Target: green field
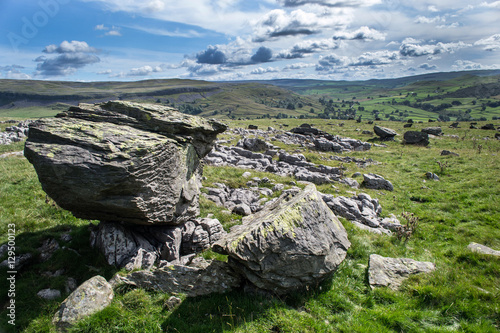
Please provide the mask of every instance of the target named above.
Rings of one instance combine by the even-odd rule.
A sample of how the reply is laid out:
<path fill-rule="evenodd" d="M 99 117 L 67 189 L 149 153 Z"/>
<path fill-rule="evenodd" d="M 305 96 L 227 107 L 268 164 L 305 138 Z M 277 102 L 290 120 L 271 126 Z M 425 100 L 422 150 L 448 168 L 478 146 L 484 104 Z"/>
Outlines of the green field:
<path fill-rule="evenodd" d="M 79 323 L 69 332 L 472 332 L 498 332 L 500 328 L 500 258 L 470 252 L 466 246 L 472 241 L 500 250 L 500 141 L 494 138 L 495 131 L 469 129 L 467 123 L 456 129 L 447 128 L 450 123 L 439 123 L 446 135 L 432 139 L 429 147 L 402 145 L 403 123 L 377 120 L 376 124 L 392 128 L 400 134 L 395 142 L 387 142 L 387 148 L 375 147 L 366 152 L 353 152 L 345 155 L 361 158 L 371 158 L 381 163 L 362 169 L 353 164 L 344 164 L 346 176 L 356 172 L 380 174 L 394 184 L 394 192 L 364 189 L 354 190 L 342 184 L 317 186 L 319 191 L 336 195 L 352 196 L 351 191 L 364 192 L 380 200 L 384 216 L 399 215 L 404 211 L 414 213 L 419 219 L 419 229 L 406 243 L 393 236 L 377 235 L 359 229 L 341 218 L 352 244 L 345 260 L 333 277 L 315 288 L 283 297 L 255 295 L 236 290 L 227 294 L 193 298 L 181 297 L 183 303 L 171 311 L 164 304 L 171 295 L 137 289 L 119 289 L 111 306 Z M 118 270 L 108 265 L 100 254 L 89 246 L 89 224 L 98 222 L 78 219 L 55 205 L 43 192 L 33 168 L 23 157 L 0 158 L 0 243 L 7 241 L 7 224 L 16 224 L 17 254 L 33 253 L 35 258 L 28 267 L 16 276 L 16 329 L 8 325 L 5 307 L 1 311 L 0 325 L 8 332 L 56 332 L 50 320 L 68 293 L 53 301 L 41 300 L 35 293 L 48 287 L 63 290 L 68 277 L 76 278 L 78 285 L 98 273 L 109 280 Z M 372 290 L 367 283 L 367 268 L 369 255 L 374 253 L 391 257 L 404 257 L 436 263 L 437 270 L 433 273 L 414 276 L 407 280 L 399 292 L 383 288 Z M 368 141 L 372 136 L 361 134 L 365 130 L 373 130 L 364 117 L 362 121 L 307 119 L 308 123 L 332 134 Z M 245 187 L 244 169 L 204 167 L 205 187 L 219 181 L 235 187 Z M 299 119 L 264 119 L 240 120 L 227 120 L 231 127 L 245 127 L 252 123 L 261 127 L 287 125 L 291 128 L 305 122 Z M 222 209 L 205 199 L 201 203 L 202 217 L 212 212 L 227 227 L 240 222 L 238 216 L 222 214 Z M 48 262 L 40 262 L 37 258 L 39 246 L 49 237 L 57 239 L 61 247 Z M 339 167 L 329 154 L 282 146 L 289 151 L 301 150 L 310 161 Z M 253 172 L 253 176 L 264 177 L 287 184 L 294 179 L 278 177 L 272 174 Z M 0 153 L 22 150 L 22 142 L 13 145 L 0 147 Z M 0 282 L 3 305 L 6 301 L 7 281 L 3 278 Z M 425 172 L 433 172 L 439 175 L 440 181 L 426 180 Z M 440 156 L 442 149 L 454 151 L 461 156 Z M 64 269 L 61 276 L 49 278 L 45 273 Z M 210 258 L 226 259 L 208 251 L 201 255 Z M 59 240 L 63 232 L 72 235 L 71 241 Z M 429 124 L 417 122 L 412 129 L 419 130 Z M 234 140 L 238 139 L 223 133 L 219 138 Z M 500 127 L 500 120 L 477 124 L 493 123 Z M 440 169 L 439 163 L 448 165 Z"/>

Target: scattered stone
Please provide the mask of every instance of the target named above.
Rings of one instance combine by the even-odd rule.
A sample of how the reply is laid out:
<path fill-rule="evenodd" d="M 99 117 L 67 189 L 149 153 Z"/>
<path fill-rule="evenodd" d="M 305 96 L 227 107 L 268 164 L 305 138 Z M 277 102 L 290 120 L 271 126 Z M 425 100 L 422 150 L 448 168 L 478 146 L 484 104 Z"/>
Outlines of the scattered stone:
<path fill-rule="evenodd" d="M 58 290 L 52 289 L 48 288 L 50 289 L 44 289 L 39 291 L 37 294 L 38 297 L 48 300 L 53 300 L 58 298 L 61 297 L 61 292 Z"/>
<path fill-rule="evenodd" d="M 394 139 L 395 136 L 398 135 L 397 132 L 391 129 L 383 127 L 378 126 L 374 126 L 374 131 L 376 135 L 380 137 L 381 140 L 389 141 Z"/>
<path fill-rule="evenodd" d="M 459 123 L 457 122 L 452 123 L 449 127 L 450 128 L 460 128 L 459 125 Z"/>
<path fill-rule="evenodd" d="M 76 279 L 69 277 L 66 282 L 65 285 L 65 291 L 66 293 L 70 293 L 72 292 L 78 287 Z"/>
<path fill-rule="evenodd" d="M 29 264 L 33 258 L 33 255 L 30 253 L 27 253 L 18 255 L 16 254 L 14 263 L 14 267 L 16 271 L 19 271 Z M 13 262 L 9 262 L 7 258 L 4 261 L 0 263 L 0 267 L 8 267 L 10 271 L 11 269 L 12 271 L 11 263 Z"/>
<path fill-rule="evenodd" d="M 60 247 L 58 243 L 55 239 L 51 238 L 53 239 L 47 239 L 43 242 L 42 246 L 37 249 L 40 253 L 40 260 L 43 262 L 48 260 L 53 255 L 55 251 L 57 251 Z"/>
<path fill-rule="evenodd" d="M 258 130 L 258 126 L 254 125 L 248 125 L 248 129 L 253 130 Z"/>
<path fill-rule="evenodd" d="M 224 293 L 238 287 L 242 284 L 241 278 L 231 269 L 227 263 L 215 260 L 206 262 L 202 264 L 198 263 L 197 267 L 178 265 L 170 265 L 150 271 L 139 271 L 131 273 L 124 277 L 117 275 L 112 279 L 115 286 L 122 283 L 136 287 L 168 293 L 184 293 L 189 297 L 193 297 L 206 295 L 214 293 Z"/>
<path fill-rule="evenodd" d="M 272 189 L 273 192 L 277 192 L 282 191 L 284 190 L 285 186 L 284 184 L 276 184 Z"/>
<path fill-rule="evenodd" d="M 357 172 L 353 174 L 352 177 L 355 178 L 360 177 L 363 175 L 359 172 Z"/>
<path fill-rule="evenodd" d="M 102 276 L 95 276 L 85 282 L 75 290 L 65 299 L 56 313 L 52 321 L 59 331 L 65 331 L 68 329 L 78 321 L 93 314 L 102 310 L 111 304 L 114 297 L 113 288 Z"/>
<path fill-rule="evenodd" d="M 442 128 L 440 127 L 428 127 L 421 130 L 421 131 L 428 134 L 436 136 L 440 136 L 443 135 Z"/>
<path fill-rule="evenodd" d="M 404 140 L 405 144 L 412 144 L 426 146 L 429 144 L 429 138 L 428 133 L 424 132 L 412 131 L 406 131 L 404 135 Z"/>
<path fill-rule="evenodd" d="M 374 134 L 374 132 L 365 130 L 361 132 L 363 133 L 361 134 L 373 136 Z"/>
<path fill-rule="evenodd" d="M 404 124 L 403 127 L 406 128 L 411 128 L 413 124 L 414 123 L 406 123 L 408 124 Z"/>
<path fill-rule="evenodd" d="M 496 130 L 495 126 L 493 125 L 495 124 L 487 124 L 483 126 L 480 128 L 483 130 Z"/>
<path fill-rule="evenodd" d="M 99 104 L 81 104 L 54 118 L 41 119 L 31 124 L 28 139 L 25 146 L 25 155 L 34 166 L 44 190 L 59 206 L 72 212 L 75 216 L 86 219 L 150 225 L 157 224 L 181 224 L 199 214 L 198 196 L 201 185 L 200 166 L 201 160 L 211 149 L 217 134 L 225 130 L 226 126 L 218 122 L 184 114 L 169 107 L 153 104 L 142 104 L 120 101 L 112 101 Z"/>
<path fill-rule="evenodd" d="M 427 178 L 435 181 L 439 181 L 440 180 L 438 176 L 435 174 L 431 172 L 427 172 L 426 175 Z"/>
<path fill-rule="evenodd" d="M 29 125 L 34 121 L 30 120 L 26 120 L 17 124 L 17 126 L 11 126 L 6 128 L 4 132 L 0 132 L 0 145 L 6 145 L 10 144 L 24 140 L 27 136 L 29 132 Z M 17 121 L 13 121 L 14 123 Z"/>
<path fill-rule="evenodd" d="M 243 178 L 250 178 L 251 177 L 251 173 L 249 172 L 244 172 L 242 175 Z"/>
<path fill-rule="evenodd" d="M 355 180 L 351 178 L 344 178 L 339 181 L 339 182 L 348 186 L 355 189 L 359 189 L 360 186 L 358 182 Z"/>
<path fill-rule="evenodd" d="M 24 152 L 23 151 L 20 151 L 16 152 L 11 152 L 0 154 L 0 158 L 7 158 L 17 156 L 23 156 L 24 154 Z"/>
<path fill-rule="evenodd" d="M 182 300 L 179 298 L 175 296 L 172 296 L 166 301 L 165 306 L 169 311 L 171 311 L 182 303 Z"/>
<path fill-rule="evenodd" d="M 442 156 L 446 156 L 450 155 L 455 156 L 459 156 L 459 154 L 457 153 L 446 150 L 442 150 L 440 155 Z"/>
<path fill-rule="evenodd" d="M 253 214 L 249 206 L 243 203 L 238 205 L 237 205 L 233 208 L 232 212 L 239 215 L 246 216 Z"/>
<path fill-rule="evenodd" d="M 473 242 L 472 242 L 468 245 L 468 249 L 474 252 L 485 254 L 487 255 L 500 256 L 500 251 L 494 250 L 484 245 Z"/>
<path fill-rule="evenodd" d="M 385 257 L 375 254 L 370 254 L 368 274 L 369 283 L 372 288 L 379 287 L 388 287 L 393 290 L 397 290 L 405 279 L 414 274 L 431 272 L 435 270 L 435 264 L 430 262 L 421 262 L 406 258 L 393 258 Z"/>
<path fill-rule="evenodd" d="M 371 189 L 380 189 L 384 190 L 393 191 L 394 190 L 393 186 L 391 182 L 383 178 L 382 176 L 371 173 L 367 174 L 363 174 L 364 180 L 362 184 L 365 187 Z"/>
<path fill-rule="evenodd" d="M 213 247 L 214 251 L 229 255 L 228 264 L 258 288 L 275 292 L 280 294 L 311 285 L 315 285 L 320 281 L 333 273 L 346 256 L 346 252 L 350 245 L 345 229 L 321 198 L 314 185 L 308 185 L 304 190 L 294 195 L 285 192 L 278 200 L 267 206 L 261 211 L 243 219 L 243 224 L 233 227 L 228 235 L 217 242 Z"/>
<path fill-rule="evenodd" d="M 60 238 L 62 241 L 66 242 L 70 242 L 72 240 L 72 236 L 68 233 L 65 233 L 61 235 Z"/>

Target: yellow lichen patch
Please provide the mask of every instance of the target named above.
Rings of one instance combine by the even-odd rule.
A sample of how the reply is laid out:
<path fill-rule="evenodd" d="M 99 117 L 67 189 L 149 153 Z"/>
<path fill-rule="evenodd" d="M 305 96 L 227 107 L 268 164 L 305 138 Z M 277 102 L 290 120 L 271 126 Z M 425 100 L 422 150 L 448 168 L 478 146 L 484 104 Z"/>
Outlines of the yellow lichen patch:
<path fill-rule="evenodd" d="M 245 238 L 248 233 L 249 232 L 245 232 L 243 233 L 235 240 L 231 242 L 231 247 L 234 251 L 235 250 L 240 242 Z"/>
<path fill-rule="evenodd" d="M 297 237 L 294 231 L 297 226 L 303 222 L 303 218 L 301 208 L 302 204 L 299 202 L 290 207 L 280 211 L 274 218 L 272 223 L 263 229 L 262 230 L 262 234 L 265 238 L 269 233 L 277 231 L 281 232 L 282 234 L 291 233 L 292 237 Z"/>

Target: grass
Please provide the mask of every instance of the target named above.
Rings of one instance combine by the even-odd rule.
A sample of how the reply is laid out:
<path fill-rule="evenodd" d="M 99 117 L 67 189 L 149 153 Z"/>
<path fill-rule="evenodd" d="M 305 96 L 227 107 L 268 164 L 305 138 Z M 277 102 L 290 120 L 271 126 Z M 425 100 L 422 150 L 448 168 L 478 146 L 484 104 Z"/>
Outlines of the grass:
<path fill-rule="evenodd" d="M 253 295 L 239 289 L 226 294 L 192 298 L 181 297 L 182 303 L 172 310 L 165 305 L 171 295 L 137 289 L 119 289 L 111 306 L 79 323 L 69 332 L 391 332 L 499 332 L 500 326 L 500 259 L 471 252 L 466 247 L 472 241 L 500 250 L 500 167 L 499 163 L 500 141 L 492 139 L 493 131 L 448 128 L 449 123 L 439 123 L 446 136 L 431 139 L 430 147 L 402 145 L 403 124 L 395 122 L 376 122 L 399 132 L 396 142 L 386 142 L 387 148 L 375 147 L 367 152 L 354 152 L 345 155 L 361 158 L 372 158 L 381 164 L 361 168 L 352 163 L 344 163 L 345 174 L 349 176 L 356 172 L 380 174 L 394 184 L 394 192 L 364 189 L 354 190 L 342 184 L 318 186 L 322 192 L 350 196 L 353 191 L 367 193 L 381 202 L 384 216 L 399 215 L 404 211 L 413 212 L 419 219 L 419 229 L 407 242 L 400 241 L 394 236 L 377 235 L 358 229 L 342 218 L 352 244 L 346 259 L 332 277 L 314 288 L 282 297 Z M 22 157 L 0 158 L 0 244 L 6 241 L 6 225 L 12 223 L 16 225 L 16 253 L 33 253 L 35 257 L 29 266 L 18 274 L 16 282 L 16 332 L 55 332 L 51 319 L 59 305 L 68 294 L 63 292 L 67 277 L 74 277 L 79 284 L 98 273 L 108 279 L 116 273 L 116 269 L 107 265 L 102 256 L 90 247 L 88 224 L 97 222 L 77 219 L 47 200 L 31 165 Z M 367 283 L 367 268 L 369 255 L 374 253 L 392 257 L 406 257 L 435 263 L 437 268 L 433 273 L 414 276 L 404 282 L 400 292 L 383 288 L 372 290 Z M 366 141 L 372 137 L 362 134 L 362 130 L 373 130 L 373 125 L 346 120 L 341 128 L 338 120 L 307 120 L 313 125 L 330 133 Z M 232 187 L 245 187 L 247 179 L 242 177 L 243 169 L 204 167 L 204 187 L 220 181 Z M 227 228 L 239 222 L 239 216 L 228 214 L 211 202 L 201 198 L 202 217 L 213 213 Z M 247 127 L 251 122 L 261 128 L 300 125 L 304 120 L 290 119 L 276 121 L 260 119 L 249 121 L 230 120 L 230 126 Z M 39 262 L 37 249 L 47 237 L 57 239 L 61 247 L 48 262 Z M 329 158 L 331 154 L 308 151 L 301 147 L 289 147 L 290 151 L 300 151 L 311 161 L 336 166 L 340 163 Z M 42 300 L 36 296 L 37 291 L 49 287 L 63 290 L 62 298 L 52 301 Z M 287 184 L 294 179 L 250 170 L 253 177 L 268 177 L 274 182 Z M 7 323 L 5 306 L 0 315 L 0 325 L 8 332 L 15 331 Z M 7 281 L 1 279 L 2 304 L 6 304 Z M 22 150 L 21 144 L 0 147 L 1 152 Z M 44 277 L 43 272 L 54 272 L 64 268 L 62 276 L 54 278 Z M 438 174 L 441 181 L 427 180 L 424 174 L 429 171 Z M 443 149 L 454 151 L 461 156 L 440 156 Z M 207 250 L 202 256 L 226 260 Z M 71 233 L 71 241 L 60 240 L 63 233 Z M 414 124 L 413 130 L 418 130 L 430 124 Z M 448 164 L 442 171 L 437 162 Z M 224 138 L 231 139 L 231 135 L 223 134 Z M 479 143 L 484 147 L 478 152 Z"/>

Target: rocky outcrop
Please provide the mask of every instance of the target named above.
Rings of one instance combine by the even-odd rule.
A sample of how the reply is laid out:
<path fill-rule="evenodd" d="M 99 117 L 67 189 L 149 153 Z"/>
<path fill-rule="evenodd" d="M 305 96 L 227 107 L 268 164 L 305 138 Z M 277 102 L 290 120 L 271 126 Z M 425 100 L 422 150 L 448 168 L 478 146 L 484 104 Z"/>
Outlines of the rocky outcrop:
<path fill-rule="evenodd" d="M 113 287 L 101 276 L 95 276 L 85 282 L 70 294 L 63 302 L 53 318 L 53 322 L 58 330 L 59 331 L 65 331 L 78 321 L 99 311 L 100 311 L 110 305 L 114 297 Z"/>
<path fill-rule="evenodd" d="M 214 244 L 213 249 L 217 252 L 229 255 L 228 263 L 231 267 L 242 275 L 256 287 L 281 294 L 310 285 L 314 285 L 334 272 L 346 256 L 346 252 L 350 245 L 345 229 L 321 198 L 314 185 L 308 185 L 306 189 L 295 195 L 288 193 L 283 194 L 280 199 L 267 206 L 261 211 L 243 219 L 243 224 L 233 227 L 229 234 Z"/>
<path fill-rule="evenodd" d="M 160 224 L 180 224 L 199 214 L 198 196 L 200 185 L 200 161 L 210 150 L 217 134 L 225 130 L 225 125 L 180 113 L 168 107 L 117 101 L 93 105 L 85 104 L 71 108 L 56 119 L 39 120 L 30 126 L 29 136 L 25 146 L 25 155 L 34 166 L 44 190 L 58 205 L 70 211 L 77 217 L 106 221 L 116 221 L 147 225 Z"/>
<path fill-rule="evenodd" d="M 427 146 L 429 143 L 429 137 L 427 133 L 426 132 L 410 131 L 406 131 L 404 135 L 404 143 L 407 144 L 412 144 L 416 145 Z"/>
<path fill-rule="evenodd" d="M 273 160 L 272 156 L 264 154 L 252 152 L 239 147 L 230 147 L 217 145 L 214 150 L 207 155 L 204 160 L 207 164 L 217 166 L 231 166 L 275 173 L 281 176 L 293 176 L 299 180 L 308 181 L 317 184 L 329 183 L 340 180 L 342 173 L 342 169 L 307 162 L 305 157 L 301 154 L 289 154 L 285 152 L 280 152 L 278 161 Z"/>
<path fill-rule="evenodd" d="M 7 127 L 4 132 L 0 132 L 0 145 L 7 145 L 15 142 L 19 142 L 25 139 L 29 132 L 29 126 L 32 120 L 28 120 L 17 123 L 19 124 L 15 125 Z"/>
<path fill-rule="evenodd" d="M 369 284 L 372 288 L 377 287 L 389 287 L 390 289 L 397 290 L 405 279 L 414 274 L 431 272 L 435 270 L 435 264 L 430 262 L 422 262 L 406 258 L 395 258 L 383 257 L 376 254 L 370 255 L 368 273 Z"/>
<path fill-rule="evenodd" d="M 397 132 L 391 129 L 379 126 L 374 126 L 374 131 L 377 136 L 379 136 L 381 140 L 387 141 L 394 140 L 394 138 L 397 134 Z"/>

